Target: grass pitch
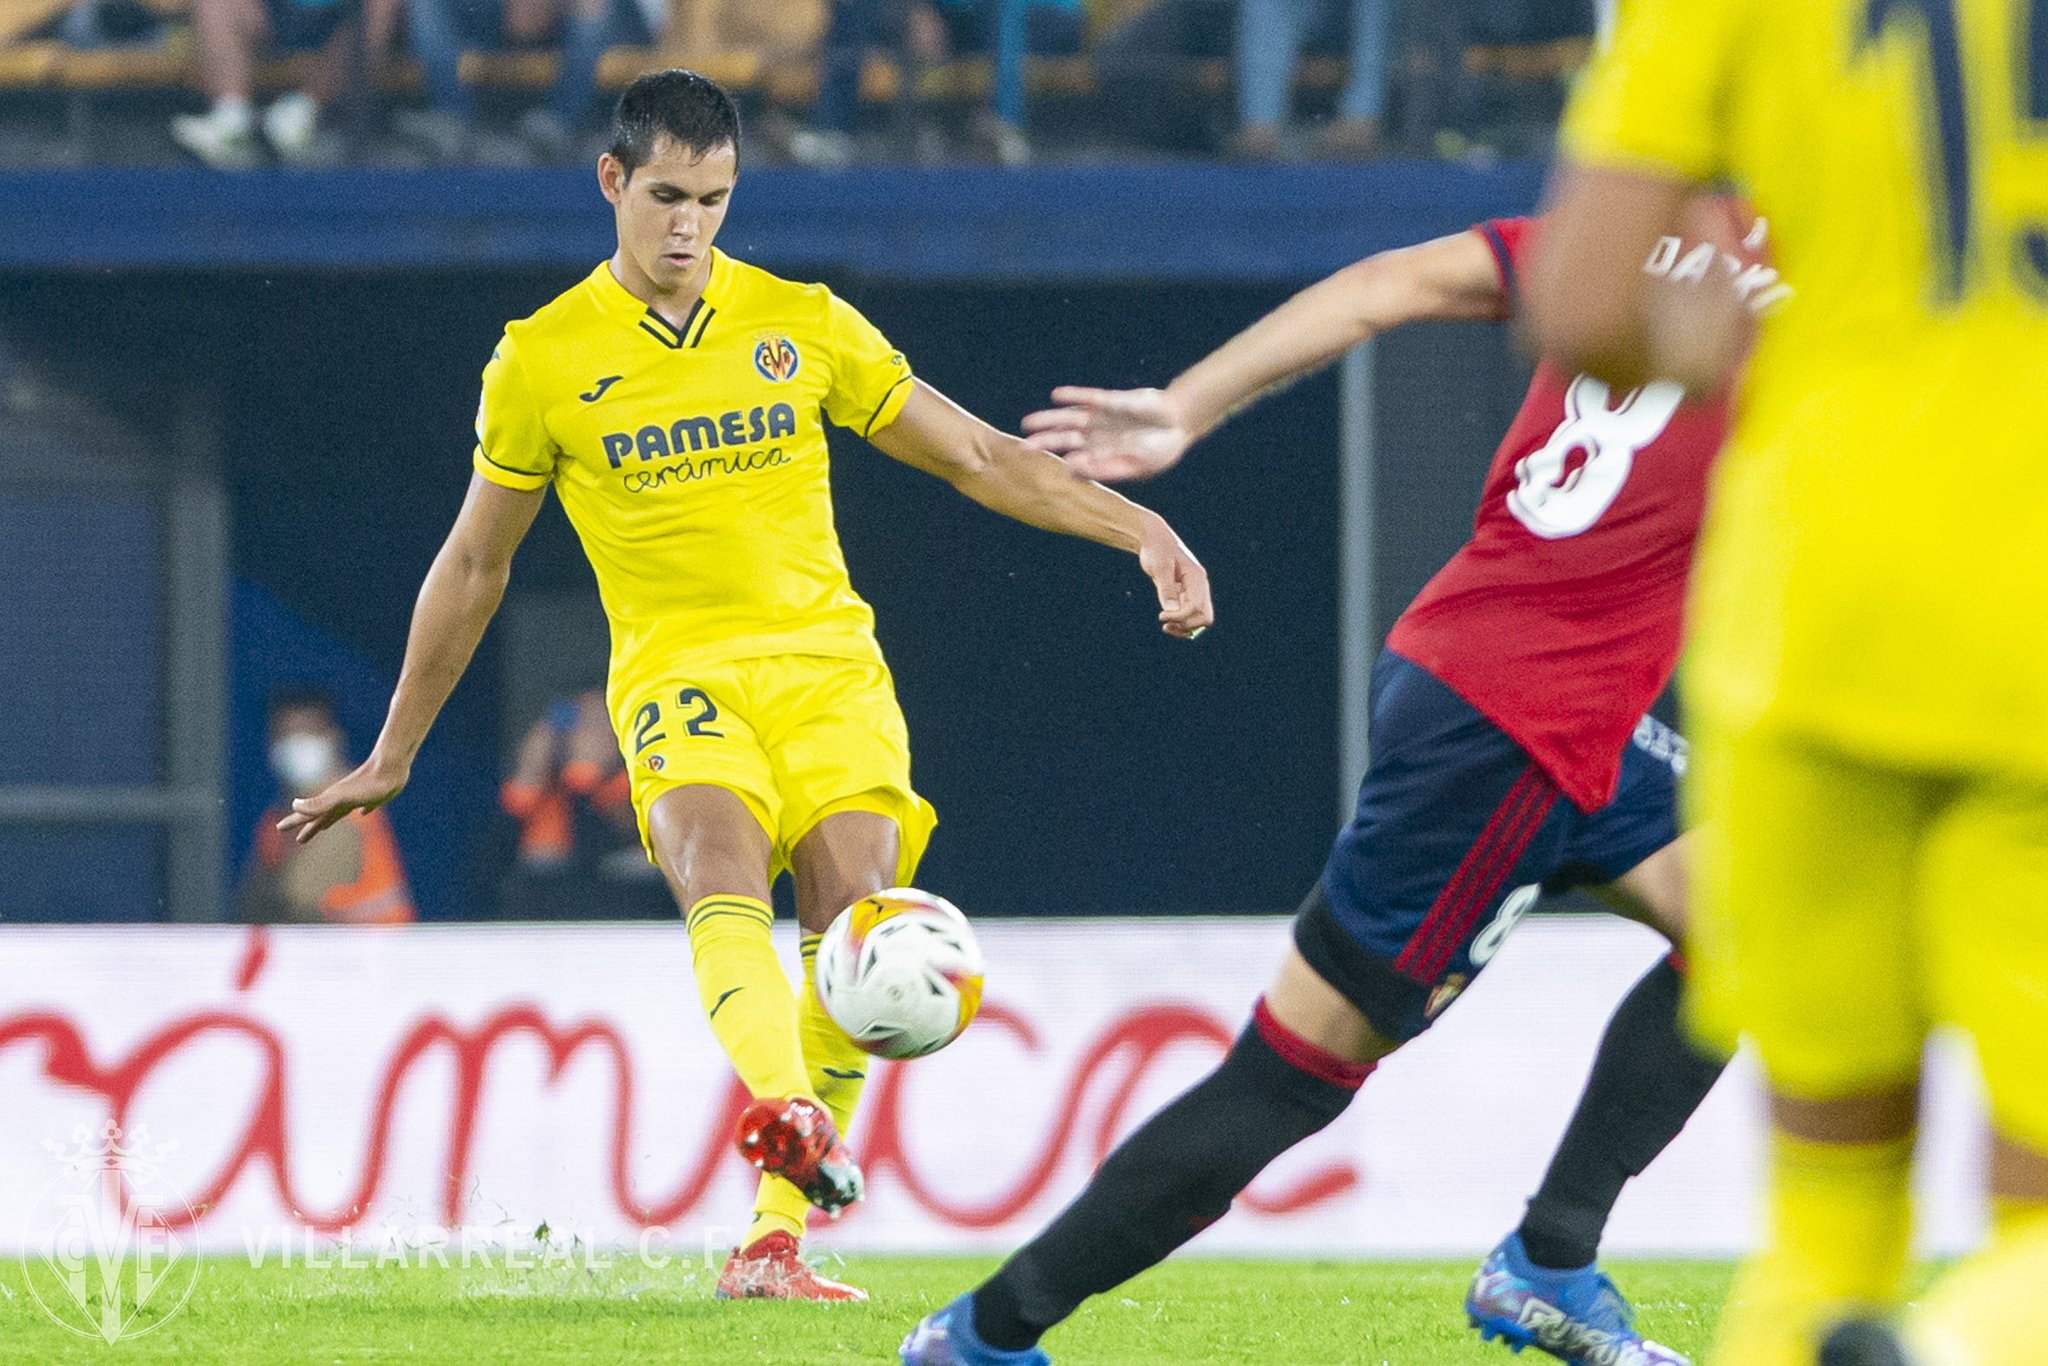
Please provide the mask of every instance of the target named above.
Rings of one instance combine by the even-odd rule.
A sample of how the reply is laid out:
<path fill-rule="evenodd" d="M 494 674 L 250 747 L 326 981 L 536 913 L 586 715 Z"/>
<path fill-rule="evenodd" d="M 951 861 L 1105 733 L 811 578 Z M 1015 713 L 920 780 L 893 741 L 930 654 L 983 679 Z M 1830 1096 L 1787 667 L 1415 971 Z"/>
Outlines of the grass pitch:
<path fill-rule="evenodd" d="M 653 1269 L 627 1254 L 608 1266 L 573 1264 L 438 1266 L 252 1266 L 240 1258 L 204 1262 L 187 1301 L 168 1316 L 142 1311 L 133 1325 L 155 1327 L 111 1345 L 58 1328 L 30 1295 L 21 1262 L 0 1266 L 0 1362 L 239 1363 L 640 1363 L 887 1363 L 910 1324 L 992 1270 L 994 1258 L 864 1257 L 826 1268 L 869 1289 L 871 1303 L 836 1307 L 714 1301 L 715 1270 L 695 1260 Z M 1154 1363 L 1313 1363 L 1319 1366 L 1420 1366 L 1549 1361 L 1481 1344 L 1465 1326 L 1461 1306 L 1473 1262 L 1360 1263 L 1189 1259 L 1169 1263 L 1089 1305 L 1045 1341 L 1060 1366 L 1143 1366 Z M 1733 1269 L 1717 1262 L 1636 1262 L 1610 1268 L 1636 1305 L 1645 1334 L 1697 1357 L 1702 1352 Z"/>

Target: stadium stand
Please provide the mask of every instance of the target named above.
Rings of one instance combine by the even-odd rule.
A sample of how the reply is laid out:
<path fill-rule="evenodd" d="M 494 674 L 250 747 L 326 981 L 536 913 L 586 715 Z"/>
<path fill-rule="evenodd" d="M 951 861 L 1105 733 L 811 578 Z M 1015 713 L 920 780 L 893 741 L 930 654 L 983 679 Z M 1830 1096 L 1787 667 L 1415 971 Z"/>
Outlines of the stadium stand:
<path fill-rule="evenodd" d="M 89 32 L 90 47 L 78 45 L 81 12 L 72 0 L 0 0 L 0 165 L 151 163 L 180 159 L 153 127 L 171 110 L 188 107 L 199 84 L 188 0 L 119 0 L 123 42 Z M 1559 24 L 1545 20 L 1534 41 L 1490 37 L 1484 24 L 1464 25 L 1453 72 L 1438 70 L 1450 60 L 1410 41 L 1401 48 L 1392 79 L 1399 152 L 1455 155 L 1474 141 L 1516 154 L 1540 147 L 1564 82 L 1588 50 L 1583 35 L 1551 36 Z M 615 92 L 641 72 L 670 64 L 689 64 L 736 90 L 752 111 L 801 118 L 816 101 L 821 80 L 817 62 L 759 49 L 687 47 L 672 35 L 671 42 L 612 47 L 597 72 L 600 91 Z M 997 79 L 987 56 L 960 57 L 926 67 L 881 49 L 865 60 L 858 94 L 868 122 L 889 123 L 886 112 L 945 123 L 987 103 Z M 1027 58 L 1022 79 L 1035 115 L 1051 129 L 1053 153 L 1115 151 L 1120 137 L 1113 107 L 1119 95 L 1093 55 Z M 550 86 L 558 69 L 558 53 L 539 49 L 463 54 L 460 79 L 493 108 L 529 102 Z M 425 86 L 419 62 L 403 53 L 363 65 L 370 91 L 345 112 L 349 160 L 380 164 L 375 133 L 378 105 L 417 106 Z M 1177 61 L 1172 80 L 1197 138 L 1181 151 L 1220 146 L 1231 126 L 1232 63 L 1226 57 Z M 1296 104 L 1326 111 L 1347 77 L 1343 60 L 1311 55 L 1295 71 Z M 308 73 L 311 54 L 293 52 L 258 65 L 259 94 L 298 88 Z M 1105 0 L 1090 10 L 1090 50 L 1118 21 L 1143 8 L 1145 0 Z M 1450 143 L 1400 112 L 1403 104 L 1440 124 L 1469 124 Z M 882 138 L 866 155 L 900 155 L 899 143 Z M 758 152 L 778 160 L 787 147 L 766 136 Z M 766 134 L 778 127 L 774 118 L 756 124 Z M 1567 0 L 1531 8 L 1571 8 Z M 1416 31 L 1412 5 L 1404 31 Z"/>

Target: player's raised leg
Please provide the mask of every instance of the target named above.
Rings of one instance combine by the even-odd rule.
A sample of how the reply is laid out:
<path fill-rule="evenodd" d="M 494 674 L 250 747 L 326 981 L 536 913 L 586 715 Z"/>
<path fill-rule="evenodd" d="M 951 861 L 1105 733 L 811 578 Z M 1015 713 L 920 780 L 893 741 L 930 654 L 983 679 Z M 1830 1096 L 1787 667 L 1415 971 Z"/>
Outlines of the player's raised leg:
<path fill-rule="evenodd" d="M 1510 736 L 1421 667 L 1390 650 L 1374 668 L 1371 725 L 1379 740 L 1350 822 L 1295 923 L 1293 948 L 1248 1026 L 1217 1070 L 1135 1132 L 1108 1160 L 1074 1203 L 984 1285 L 921 1324 L 902 1348 L 912 1366 L 1035 1361 L 1036 1338 L 1086 1299 L 1157 1263 L 1219 1216 L 1272 1159 L 1336 1119 L 1379 1058 L 1425 1031 L 1482 969 L 1544 884 L 1575 862 L 1618 876 L 1676 838 L 1671 763 L 1638 753 L 1625 768 L 1643 796 L 1602 820 L 1579 811 Z M 1678 1359 L 1629 1333 L 1602 1337 L 1603 1366 L 1668 1366 Z"/>
<path fill-rule="evenodd" d="M 917 1325 L 900 1350 L 910 1366 L 1025 1366 L 1048 1361 L 1037 1340 L 1092 1295 L 1107 1291 L 1162 1260 L 1228 1211 L 1231 1202 L 1273 1159 L 1338 1118 L 1380 1058 L 1397 1046 L 1292 950 L 1252 1017 L 1218 1068 L 1140 1127 L 1108 1157 L 1082 1194 L 988 1281 Z"/>
<path fill-rule="evenodd" d="M 843 1142 L 872 1060 L 826 1014 L 813 986 L 816 939 L 845 908 L 868 894 L 910 881 L 935 825 L 936 815 L 911 787 L 908 733 L 888 669 L 878 661 L 793 656 L 760 660 L 749 666 L 749 695 L 772 721 L 762 732 L 778 806 L 778 837 L 793 876 L 805 979 L 797 1001 L 797 1028 L 810 1094 L 822 1104 L 835 1140 L 824 1164 L 855 1170 Z M 826 1300 L 865 1298 L 859 1291 L 817 1277 L 796 1256 L 808 1213 L 804 1170 L 782 1170 L 766 1162 L 753 1225 L 720 1281 L 724 1293 Z M 786 1121 L 770 1108 L 758 1116 L 766 1150 L 801 1147 L 785 1140 Z"/>
<path fill-rule="evenodd" d="M 813 987 L 816 946 L 823 931 L 844 906 L 898 882 L 901 840 L 895 820 L 871 811 L 845 810 L 824 817 L 798 843 L 791 856 L 800 929 L 803 983 L 797 1002 L 798 1032 L 810 1089 L 827 1110 L 842 1141 L 849 1136 L 852 1119 L 872 1058 L 851 1041 L 824 1011 Z M 818 1275 L 799 1256 L 811 1204 L 802 1192 L 784 1177 L 763 1172 L 751 1227 L 722 1270 L 717 1293 L 726 1297 L 801 1299 L 831 1302 L 866 1299 L 864 1291 Z"/>
<path fill-rule="evenodd" d="M 1530 1344 L 1568 1361 L 1617 1343 L 1627 1352 L 1634 1337 L 1631 1308 L 1596 1262 L 1600 1243 L 1618 1196 L 1676 1137 L 1725 1069 L 1726 1056 L 1703 1049 L 1686 1036 L 1678 1020 L 1683 972 L 1675 952 L 1649 969 L 1615 1011 L 1602 1039 L 1589 1080 L 1553 1159 L 1518 1228 L 1489 1255 L 1476 1274 L 1467 1302 L 1468 1316 L 1484 1337 L 1518 1347 Z M 1625 915 L 1651 925 L 1678 943 L 1684 924 L 1688 837 L 1681 837 L 1650 855 L 1598 894 Z"/>
<path fill-rule="evenodd" d="M 833 1209 L 859 1198 L 859 1172 L 819 1160 L 838 1144 L 829 1116 L 812 1094 L 802 1052 L 796 1002 L 772 944 L 768 876 L 773 847 L 760 817 L 733 790 L 699 782 L 671 788 L 655 797 L 646 809 L 649 846 L 686 918 L 698 991 L 713 1032 L 748 1091 L 775 1113 L 790 1112 L 790 1123 L 805 1130 L 800 1143 L 772 1155 L 802 1177 L 812 1201 Z"/>

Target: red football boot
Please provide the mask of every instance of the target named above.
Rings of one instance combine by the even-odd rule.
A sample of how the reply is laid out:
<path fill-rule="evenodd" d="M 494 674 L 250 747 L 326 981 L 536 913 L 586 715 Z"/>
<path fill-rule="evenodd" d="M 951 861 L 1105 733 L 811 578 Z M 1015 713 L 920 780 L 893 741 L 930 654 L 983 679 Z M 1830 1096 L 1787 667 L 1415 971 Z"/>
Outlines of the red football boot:
<path fill-rule="evenodd" d="M 744 1249 L 734 1249 L 722 1269 L 715 1292 L 719 1299 L 741 1299 L 750 1298 L 811 1301 L 825 1303 L 864 1302 L 869 1298 L 864 1290 L 823 1277 L 801 1259 L 796 1239 L 786 1232 L 776 1231 L 763 1236 Z"/>
<path fill-rule="evenodd" d="M 755 1168 L 781 1177 L 797 1187 L 813 1205 L 835 1218 L 847 1206 L 863 1197 L 863 1176 L 839 1137 L 829 1113 L 815 1102 L 799 1097 L 756 1100 L 741 1114 L 735 1141 L 742 1156 Z"/>

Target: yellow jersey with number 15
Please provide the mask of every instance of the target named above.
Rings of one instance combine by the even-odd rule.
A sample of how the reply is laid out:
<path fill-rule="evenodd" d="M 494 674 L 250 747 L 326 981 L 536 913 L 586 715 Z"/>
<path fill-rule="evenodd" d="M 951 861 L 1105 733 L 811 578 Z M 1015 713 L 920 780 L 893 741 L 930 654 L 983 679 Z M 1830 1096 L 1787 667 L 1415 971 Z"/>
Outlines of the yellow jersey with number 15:
<path fill-rule="evenodd" d="M 1734 436 L 1719 467 L 1696 577 L 1687 701 L 1721 724 L 1813 738 L 1879 761 L 2048 776 L 2048 0 L 1622 0 L 1613 46 L 1589 69 L 1567 117 L 1563 147 L 1575 162 L 1697 181 L 1733 180 L 1768 220 L 1775 262 L 1797 287 L 1764 321 Z"/>
<path fill-rule="evenodd" d="M 594 569 L 612 636 L 611 689 L 615 696 L 708 663 L 778 653 L 880 660 L 870 607 L 852 589 L 835 529 L 829 489 L 826 419 L 866 436 L 894 420 L 912 389 L 909 365 L 871 323 L 823 286 L 790 283 L 714 250 L 702 299 L 680 327 L 673 326 L 624 289 L 606 263 L 530 317 L 510 324 L 484 373 L 473 466 L 486 480 L 527 491 L 552 483 Z"/>

